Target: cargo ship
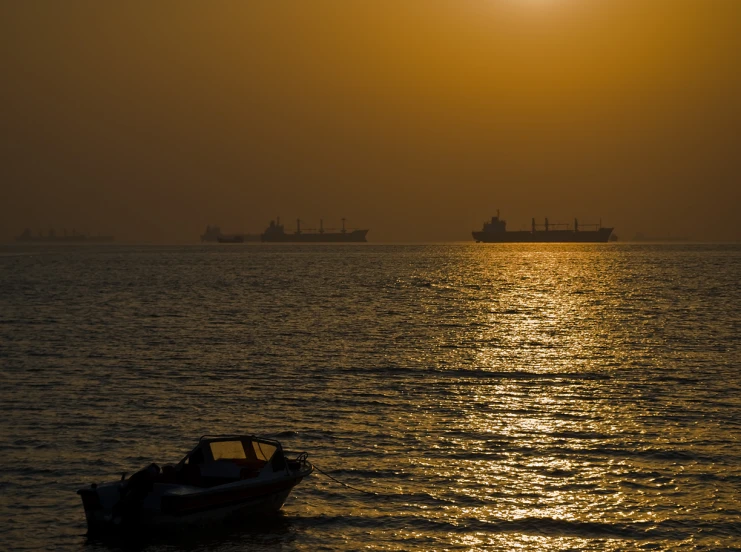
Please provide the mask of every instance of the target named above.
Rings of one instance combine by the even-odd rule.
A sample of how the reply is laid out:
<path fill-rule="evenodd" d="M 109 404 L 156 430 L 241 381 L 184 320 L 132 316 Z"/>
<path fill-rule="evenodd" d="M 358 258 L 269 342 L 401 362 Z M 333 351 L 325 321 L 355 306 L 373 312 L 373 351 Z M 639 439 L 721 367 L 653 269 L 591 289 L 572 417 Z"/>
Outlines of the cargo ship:
<path fill-rule="evenodd" d="M 69 235 L 65 229 L 60 236 L 53 228 L 45 235 L 41 233 L 34 235 L 28 227 L 20 235 L 15 238 L 17 242 L 46 243 L 105 243 L 114 241 L 114 237 L 106 235 L 90 235 L 77 233 L 74 229 Z"/>
<path fill-rule="evenodd" d="M 295 232 L 291 233 L 286 233 L 284 227 L 280 222 L 279 216 L 277 220 L 271 221 L 268 227 L 260 237 L 263 242 L 311 243 L 348 243 L 367 242 L 366 236 L 369 231 L 368 229 L 346 229 L 345 224 L 345 218 L 342 219 L 342 228 L 338 231 L 325 231 L 323 224 L 323 220 L 320 220 L 320 226 L 318 231 L 302 231 L 301 226 L 301 220 L 297 219 Z"/>
<path fill-rule="evenodd" d="M 473 239 L 478 243 L 533 243 L 552 242 L 575 243 L 591 243 L 608 242 L 614 228 L 605 228 L 600 224 L 579 225 L 578 220 L 574 219 L 573 227 L 568 224 L 550 224 L 546 217 L 544 225 L 537 225 L 533 217 L 531 230 L 511 231 L 506 231 L 506 221 L 500 219 L 498 211 L 496 216 L 492 217 L 491 222 L 485 222 L 481 231 L 472 231 Z"/>
<path fill-rule="evenodd" d="M 219 226 L 213 225 L 207 225 L 206 229 L 200 237 L 202 242 L 234 243 L 252 242 L 256 242 L 260 241 L 260 234 L 240 234 L 242 233 L 226 234 L 222 233 Z"/>

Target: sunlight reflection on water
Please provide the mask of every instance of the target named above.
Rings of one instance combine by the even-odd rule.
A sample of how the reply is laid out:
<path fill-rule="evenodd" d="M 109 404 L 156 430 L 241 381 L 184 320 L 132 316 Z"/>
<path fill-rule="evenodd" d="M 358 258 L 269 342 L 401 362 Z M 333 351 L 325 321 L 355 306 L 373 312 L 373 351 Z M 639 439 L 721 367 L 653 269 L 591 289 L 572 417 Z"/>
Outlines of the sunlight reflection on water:
<path fill-rule="evenodd" d="M 741 501 L 741 390 L 739 368 L 741 246 L 633 246 L 603 245 L 278 247 L 274 246 L 36 248 L 34 256 L 0 255 L 3 450 L 8 466 L 1 488 L 8 501 L 0 504 L 1 547 L 77 549 L 86 542 L 83 513 L 74 490 L 86 483 L 116 478 L 151 462 L 176 462 L 200 434 L 247 432 L 278 434 L 288 448 L 306 450 L 321 469 L 354 486 L 380 493 L 375 497 L 353 492 L 317 474 L 297 487 L 276 522 L 171 542 L 143 543 L 140 550 L 297 550 L 562 549 L 621 550 L 634 548 L 691 549 L 741 543 L 738 505 Z M 90 550 L 110 548 L 90 541 Z"/>

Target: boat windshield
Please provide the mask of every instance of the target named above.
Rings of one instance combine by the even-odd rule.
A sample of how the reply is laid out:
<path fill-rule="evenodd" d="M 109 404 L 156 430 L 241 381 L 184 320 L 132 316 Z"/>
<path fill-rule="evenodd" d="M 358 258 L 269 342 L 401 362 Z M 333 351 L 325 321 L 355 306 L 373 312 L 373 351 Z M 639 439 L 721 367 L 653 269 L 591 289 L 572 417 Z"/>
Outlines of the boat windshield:
<path fill-rule="evenodd" d="M 246 460 L 253 461 L 255 460 L 267 462 L 270 460 L 277 449 L 277 447 L 269 443 L 255 441 L 230 440 L 228 441 L 216 441 L 209 443 L 210 448 L 212 455 L 214 461 L 221 460 Z"/>
<path fill-rule="evenodd" d="M 258 441 L 253 441 L 252 444 L 255 455 L 259 461 L 260 460 L 269 461 L 277 449 L 274 445 L 267 443 L 262 443 Z"/>
<path fill-rule="evenodd" d="M 242 460 L 247 458 L 243 445 L 241 441 L 219 441 L 210 443 L 210 447 L 212 454 L 214 460 L 226 459 L 231 460 L 238 459 Z"/>

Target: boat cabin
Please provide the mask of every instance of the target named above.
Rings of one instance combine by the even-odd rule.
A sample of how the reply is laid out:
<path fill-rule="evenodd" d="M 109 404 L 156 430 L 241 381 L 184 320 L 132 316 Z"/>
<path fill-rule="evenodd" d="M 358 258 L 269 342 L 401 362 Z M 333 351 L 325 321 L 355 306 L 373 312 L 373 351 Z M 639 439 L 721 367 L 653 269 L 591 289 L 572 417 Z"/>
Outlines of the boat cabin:
<path fill-rule="evenodd" d="M 176 482 L 199 487 L 210 487 L 240 480 L 255 478 L 278 472 L 286 472 L 287 466 L 280 442 L 255 436 L 225 436 L 213 437 L 203 436 L 196 447 L 192 450 L 175 466 L 166 466 L 163 470 L 163 480 L 172 479 Z"/>

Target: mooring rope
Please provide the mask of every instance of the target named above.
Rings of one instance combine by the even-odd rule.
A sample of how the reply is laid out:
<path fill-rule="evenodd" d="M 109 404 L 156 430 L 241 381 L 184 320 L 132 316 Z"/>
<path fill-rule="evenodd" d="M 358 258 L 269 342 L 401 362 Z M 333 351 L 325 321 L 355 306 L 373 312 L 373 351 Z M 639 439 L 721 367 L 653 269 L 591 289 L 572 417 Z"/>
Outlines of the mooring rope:
<path fill-rule="evenodd" d="M 333 481 L 343 486 L 358 492 L 379 498 L 388 498 L 388 495 L 384 495 L 371 491 L 364 490 L 350 485 L 341 481 L 319 468 L 316 464 L 312 462 L 315 470 L 320 473 L 324 475 Z"/>

